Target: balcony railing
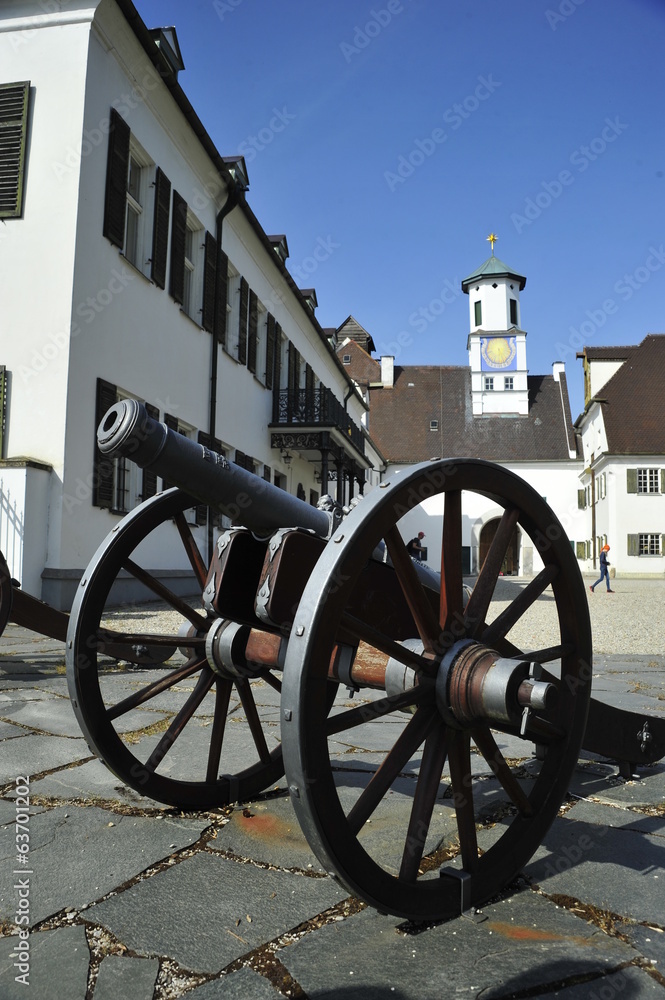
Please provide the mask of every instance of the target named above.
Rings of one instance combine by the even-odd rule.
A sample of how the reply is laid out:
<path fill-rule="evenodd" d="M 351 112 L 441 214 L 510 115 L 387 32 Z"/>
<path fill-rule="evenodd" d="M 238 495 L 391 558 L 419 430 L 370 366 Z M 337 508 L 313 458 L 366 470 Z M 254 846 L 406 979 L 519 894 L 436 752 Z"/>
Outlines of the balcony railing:
<path fill-rule="evenodd" d="M 360 453 L 364 455 L 364 438 L 361 429 L 352 419 L 339 401 L 328 388 L 321 387 L 313 390 L 301 389 L 291 393 L 287 388 L 274 393 L 273 423 L 284 426 L 295 425 L 304 425 L 322 427 L 335 427 L 346 436 Z"/>

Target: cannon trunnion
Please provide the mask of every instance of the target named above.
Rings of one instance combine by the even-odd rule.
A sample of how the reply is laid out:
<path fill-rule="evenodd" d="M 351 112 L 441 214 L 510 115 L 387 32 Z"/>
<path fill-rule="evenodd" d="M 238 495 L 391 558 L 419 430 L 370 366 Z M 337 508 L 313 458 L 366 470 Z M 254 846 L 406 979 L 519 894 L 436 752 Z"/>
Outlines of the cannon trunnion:
<path fill-rule="evenodd" d="M 488 898 L 510 882 L 535 851 L 562 804 L 584 737 L 590 705 L 596 741 L 604 707 L 591 702 L 591 634 L 584 588 L 575 557 L 560 525 L 540 496 L 518 477 L 486 461 L 462 459 L 432 461 L 397 474 L 342 517 L 338 509 L 319 510 L 299 501 L 154 421 L 139 404 L 125 401 L 109 410 L 97 434 L 104 453 L 128 455 L 177 486 L 150 499 L 120 522 L 92 559 L 74 601 L 67 638 L 67 671 L 72 703 L 89 744 L 115 774 L 139 793 L 184 808 L 209 808 L 255 796 L 286 772 L 287 786 L 302 829 L 326 870 L 378 910 L 417 920 L 439 919 Z M 470 594 L 461 577 L 462 496 L 475 494 L 490 498 L 503 512 L 494 540 Z M 424 499 L 440 509 L 441 575 L 425 571 L 408 556 L 399 522 Z M 544 567 L 527 586 L 501 598 L 496 589 L 507 548 L 516 527 L 539 554 Z M 198 501 L 232 516 L 236 526 L 219 534 L 209 564 L 198 551 L 189 511 Z M 136 625 L 131 608 L 112 614 L 114 582 L 130 577 L 143 594 L 166 602 L 153 625 Z M 199 596 L 194 603 L 175 595 L 157 566 L 176 541 L 182 548 Z M 665 754 L 665 736 L 654 720 L 637 761 Z M 530 611 L 543 594 L 550 617 L 546 634 L 530 628 Z M 516 768 L 512 761 L 531 757 L 536 743 L 539 760 Z"/>

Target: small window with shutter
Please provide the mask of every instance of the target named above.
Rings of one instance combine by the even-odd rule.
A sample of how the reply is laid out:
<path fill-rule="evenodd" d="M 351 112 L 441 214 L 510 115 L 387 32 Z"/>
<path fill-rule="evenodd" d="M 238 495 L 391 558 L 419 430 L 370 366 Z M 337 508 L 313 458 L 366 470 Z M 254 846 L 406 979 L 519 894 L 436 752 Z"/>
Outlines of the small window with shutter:
<path fill-rule="evenodd" d="M 24 197 L 24 182 L 30 83 L 28 82 L 0 84 L 0 218 L 18 218 L 22 216 Z"/>

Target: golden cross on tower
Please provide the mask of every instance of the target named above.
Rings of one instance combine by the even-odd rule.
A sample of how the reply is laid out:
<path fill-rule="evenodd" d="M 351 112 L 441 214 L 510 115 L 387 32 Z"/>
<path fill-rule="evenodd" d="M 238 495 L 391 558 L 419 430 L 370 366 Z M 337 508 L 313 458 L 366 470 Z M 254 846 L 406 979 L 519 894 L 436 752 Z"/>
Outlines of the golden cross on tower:
<path fill-rule="evenodd" d="M 492 256 L 494 256 L 494 243 L 498 240 L 498 236 L 492 232 L 487 238 L 491 245 Z"/>

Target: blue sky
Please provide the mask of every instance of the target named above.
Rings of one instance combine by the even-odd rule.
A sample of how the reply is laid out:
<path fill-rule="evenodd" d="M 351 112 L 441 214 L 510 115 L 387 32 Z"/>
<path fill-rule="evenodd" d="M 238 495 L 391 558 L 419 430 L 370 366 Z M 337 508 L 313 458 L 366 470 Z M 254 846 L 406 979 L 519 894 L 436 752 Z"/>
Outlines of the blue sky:
<path fill-rule="evenodd" d="M 665 332 L 663 289 L 665 273 L 665 165 L 662 61 L 665 48 L 664 0 L 376 0 L 142 0 L 134 1 L 148 27 L 175 24 L 186 68 L 179 80 L 222 155 L 245 154 L 250 180 L 248 200 L 267 233 L 286 233 L 291 254 L 288 264 L 301 287 L 316 287 L 321 325 L 337 326 L 351 313 L 372 334 L 379 353 L 394 353 L 398 364 L 467 364 L 468 297 L 458 292 L 460 282 L 489 256 L 488 233 L 499 234 L 494 253 L 528 280 L 520 302 L 531 374 L 548 373 L 556 359 L 566 362 L 574 419 L 583 407 L 581 363 L 574 356 L 583 344 L 598 346 L 640 342 L 648 332 Z"/>

